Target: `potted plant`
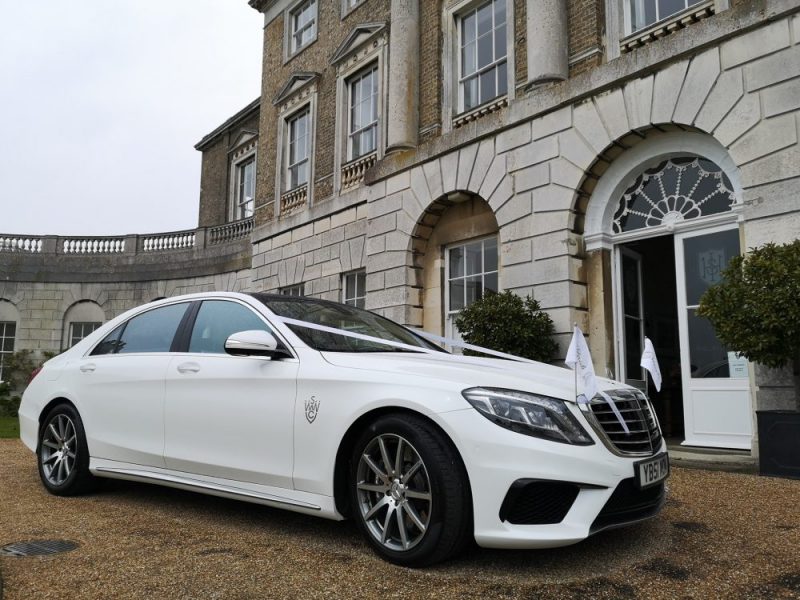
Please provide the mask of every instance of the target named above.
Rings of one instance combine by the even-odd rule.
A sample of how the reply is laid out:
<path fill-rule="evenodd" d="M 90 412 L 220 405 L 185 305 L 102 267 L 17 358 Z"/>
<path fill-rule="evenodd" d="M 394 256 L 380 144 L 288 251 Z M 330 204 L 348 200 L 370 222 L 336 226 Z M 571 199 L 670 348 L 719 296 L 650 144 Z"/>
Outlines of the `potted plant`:
<path fill-rule="evenodd" d="M 724 273 L 721 283 L 708 289 L 701 299 L 698 314 L 709 319 L 721 341 L 729 348 L 750 360 L 772 368 L 793 368 L 795 395 L 795 410 L 757 410 L 760 472 L 764 474 L 787 476 L 800 478 L 800 416 L 798 395 L 800 368 L 800 239 L 787 244 L 779 245 L 771 243 L 752 249 L 745 256 L 732 259 Z"/>

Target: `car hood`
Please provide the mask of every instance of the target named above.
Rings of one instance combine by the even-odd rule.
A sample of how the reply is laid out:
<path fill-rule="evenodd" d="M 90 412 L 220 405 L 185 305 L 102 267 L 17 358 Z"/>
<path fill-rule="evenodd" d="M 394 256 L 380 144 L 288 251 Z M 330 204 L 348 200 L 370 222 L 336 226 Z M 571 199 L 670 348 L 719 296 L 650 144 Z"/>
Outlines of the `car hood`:
<path fill-rule="evenodd" d="M 372 371 L 388 372 L 437 380 L 466 388 L 479 386 L 520 390 L 575 402 L 576 396 L 576 379 L 573 370 L 537 362 L 533 363 L 441 353 L 432 354 L 391 352 L 387 353 L 346 353 L 322 352 L 323 358 L 331 364 L 341 367 Z M 602 390 L 626 387 L 618 382 L 598 377 L 598 388 Z M 578 395 L 583 391 L 582 383 L 578 379 Z"/>

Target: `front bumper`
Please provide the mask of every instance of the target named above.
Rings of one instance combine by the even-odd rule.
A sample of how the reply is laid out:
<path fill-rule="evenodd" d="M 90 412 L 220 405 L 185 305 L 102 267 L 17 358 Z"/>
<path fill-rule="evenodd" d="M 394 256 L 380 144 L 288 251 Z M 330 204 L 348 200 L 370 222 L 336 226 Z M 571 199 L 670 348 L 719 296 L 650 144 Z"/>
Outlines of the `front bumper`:
<path fill-rule="evenodd" d="M 642 457 L 623 457 L 614 454 L 590 431 L 596 444 L 589 446 L 577 446 L 552 442 L 509 431 L 492 423 L 472 408 L 438 415 L 445 421 L 446 428 L 460 451 L 469 476 L 473 499 L 474 531 L 476 541 L 480 546 L 490 548 L 542 548 L 562 546 L 576 543 L 601 530 L 651 518 L 659 512 L 664 502 L 664 485 L 656 486 L 642 493 L 633 486 L 634 463 Z M 507 512 L 501 516 L 501 508 L 511 487 L 520 480 L 561 483 L 560 502 L 571 501 L 561 521 L 542 524 L 517 524 L 510 522 Z M 576 489 L 577 494 L 568 494 L 567 488 Z M 658 452 L 666 450 L 663 441 Z"/>

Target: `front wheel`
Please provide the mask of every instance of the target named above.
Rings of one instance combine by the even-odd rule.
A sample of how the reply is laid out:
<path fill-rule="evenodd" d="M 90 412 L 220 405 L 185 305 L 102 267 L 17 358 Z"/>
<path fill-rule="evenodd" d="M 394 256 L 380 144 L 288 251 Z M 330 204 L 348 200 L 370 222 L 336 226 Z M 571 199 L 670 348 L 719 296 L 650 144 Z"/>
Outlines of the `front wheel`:
<path fill-rule="evenodd" d="M 89 471 L 89 454 L 82 422 L 75 408 L 68 404 L 60 404 L 52 409 L 44 419 L 39 435 L 37 454 L 38 469 L 42 482 L 47 490 L 54 495 L 65 496 L 81 494 L 93 490 L 96 481 Z"/>
<path fill-rule="evenodd" d="M 391 562 L 406 566 L 426 566 L 449 558 L 462 549 L 471 534 L 471 501 L 465 469 L 456 451 L 438 430 L 425 420 L 409 415 L 386 415 L 373 422 L 357 441 L 351 463 L 351 505 L 359 527 L 377 553 Z"/>

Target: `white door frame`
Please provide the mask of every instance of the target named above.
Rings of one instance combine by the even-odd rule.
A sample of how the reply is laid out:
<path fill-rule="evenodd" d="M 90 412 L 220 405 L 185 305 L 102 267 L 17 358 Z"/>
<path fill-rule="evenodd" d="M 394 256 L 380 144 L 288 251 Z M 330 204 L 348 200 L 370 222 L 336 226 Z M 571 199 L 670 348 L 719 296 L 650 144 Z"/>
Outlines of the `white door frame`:
<path fill-rule="evenodd" d="M 727 231 L 738 231 L 738 227 L 734 224 L 713 227 L 675 234 L 674 239 L 680 351 L 684 414 L 685 445 L 743 449 L 750 450 L 752 442 L 752 400 L 749 375 L 745 378 L 693 378 L 691 372 L 687 310 L 686 284 L 683 241 L 690 238 Z"/>
<path fill-rule="evenodd" d="M 641 254 L 618 244 L 615 248 L 615 265 L 618 278 L 616 290 L 620 290 L 615 299 L 615 321 L 618 325 L 617 343 L 619 360 L 617 362 L 617 379 L 641 389 L 646 393 L 646 380 L 630 378 L 627 372 L 626 359 L 627 340 L 625 330 L 625 320 L 626 316 L 624 307 L 623 274 L 622 264 L 623 256 L 627 256 L 635 260 L 637 264 L 637 280 L 639 307 L 639 315 L 642 321 L 644 317 L 643 291 L 642 284 L 642 258 Z M 640 342 L 643 348 L 643 325 L 640 325 Z"/>

